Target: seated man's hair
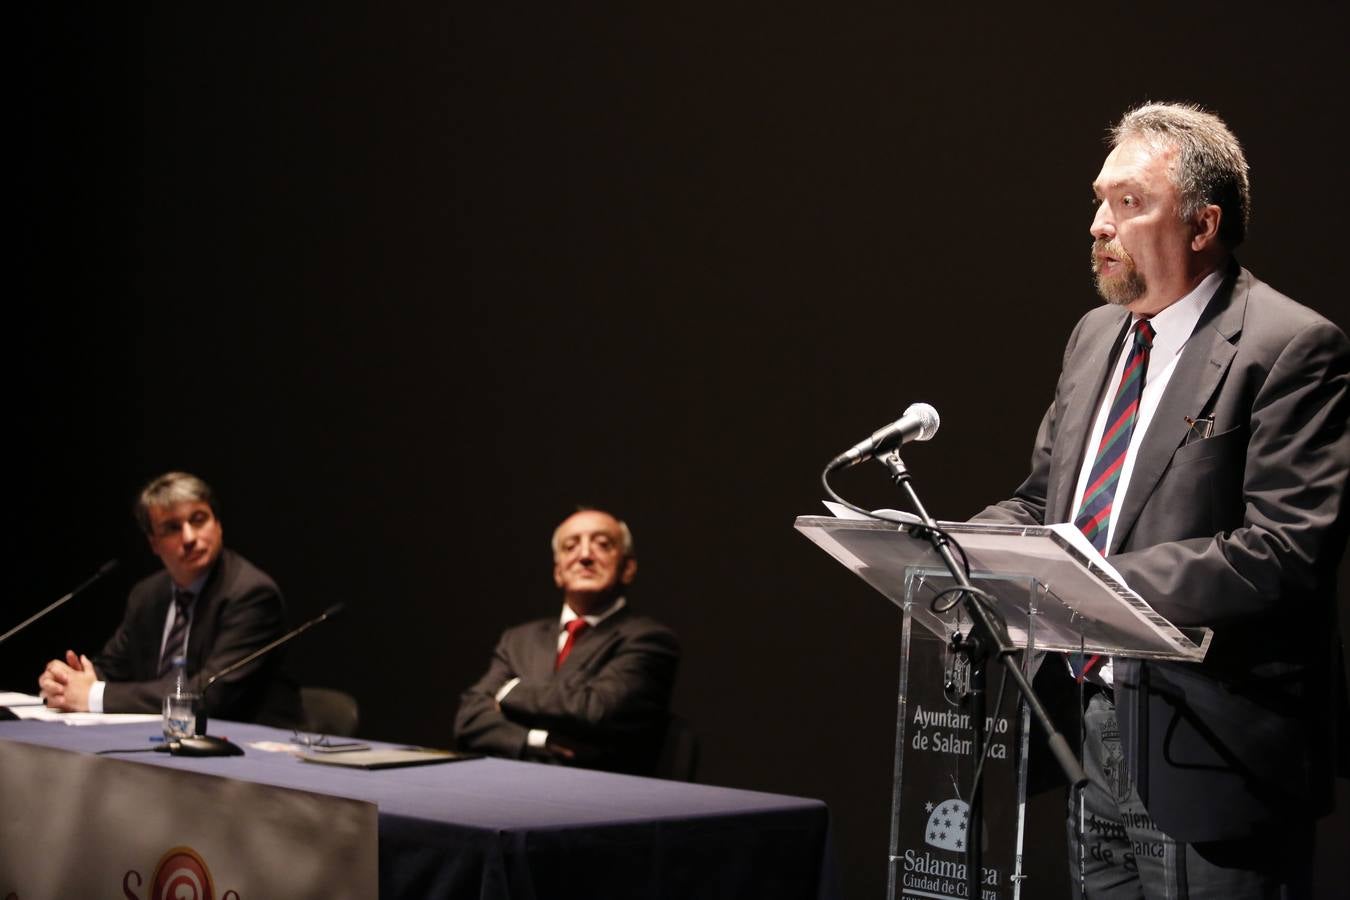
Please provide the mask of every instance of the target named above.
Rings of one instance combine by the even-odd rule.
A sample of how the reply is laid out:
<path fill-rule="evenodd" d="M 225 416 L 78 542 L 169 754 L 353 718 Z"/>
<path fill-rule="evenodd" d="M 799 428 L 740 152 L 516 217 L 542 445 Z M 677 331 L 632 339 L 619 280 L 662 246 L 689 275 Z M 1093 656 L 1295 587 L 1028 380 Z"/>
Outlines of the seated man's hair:
<path fill-rule="evenodd" d="M 577 513 L 592 511 L 604 513 L 614 518 L 618 524 L 620 536 L 620 547 L 621 555 L 626 558 L 635 556 L 634 540 L 630 529 L 626 522 L 607 510 L 593 506 L 581 504 L 576 507 L 568 517 Z M 552 552 L 556 556 L 560 549 L 559 534 L 561 523 L 552 534 L 551 545 Z"/>
<path fill-rule="evenodd" d="M 214 516 L 219 517 L 213 491 L 202 479 L 188 473 L 175 471 L 160 475 L 148 482 L 140 492 L 133 509 L 136 520 L 144 533 L 150 534 L 149 508 L 154 507 L 164 507 L 178 503 L 199 501 L 208 504 Z"/>

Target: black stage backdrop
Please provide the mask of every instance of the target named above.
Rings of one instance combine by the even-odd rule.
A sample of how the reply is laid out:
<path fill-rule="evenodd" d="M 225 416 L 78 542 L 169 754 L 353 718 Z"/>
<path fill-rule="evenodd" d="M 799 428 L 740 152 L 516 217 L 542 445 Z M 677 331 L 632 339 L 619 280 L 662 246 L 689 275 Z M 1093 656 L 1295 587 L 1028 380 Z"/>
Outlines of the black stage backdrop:
<path fill-rule="evenodd" d="M 112 555 L 125 560 L 119 576 L 0 650 L 4 685 L 30 689 L 43 661 L 68 646 L 92 653 L 118 617 L 128 581 L 154 567 L 126 512 L 140 481 L 170 467 L 198 472 L 218 488 L 230 543 L 279 579 L 297 621 L 343 599 L 351 614 L 305 637 L 289 656 L 304 681 L 353 691 L 369 737 L 447 744 L 458 692 L 478 675 L 502 626 L 557 611 L 548 551 L 549 530 L 579 501 L 611 508 L 633 523 L 642 567 L 631 602 L 679 630 L 685 655 L 675 702 L 703 736 L 705 782 L 821 797 L 829 803 L 849 897 L 879 896 L 883 886 L 900 614 L 791 530 L 795 514 L 820 512 L 817 474 L 824 461 L 920 399 L 942 411 L 942 434 L 905 454 L 929 508 L 942 518 L 963 518 L 1017 485 L 1071 325 L 1095 302 L 1088 271 L 1090 183 L 1104 157 L 1103 129 L 1129 105 L 1147 99 L 1193 99 L 1219 111 L 1244 141 L 1252 164 L 1255 217 L 1242 262 L 1277 287 L 1350 327 L 1344 282 L 1345 24 L 1340 4 L 1313 3 L 1247 20 L 1218 8 L 1139 4 L 1051 16 L 1016 8 L 983 15 L 961 4 L 917 11 L 889 3 L 792 11 L 765 3 L 711 11 L 464 4 L 451 8 L 298 8 L 39 9 L 18 15 L 11 87 L 19 160 L 8 298 L 12 528 L 2 628 L 59 595 Z M 1326 885 L 1346 883 L 1346 789 L 1321 852 Z M 865 505 L 899 505 L 881 470 L 867 467 L 841 478 L 840 488 Z"/>

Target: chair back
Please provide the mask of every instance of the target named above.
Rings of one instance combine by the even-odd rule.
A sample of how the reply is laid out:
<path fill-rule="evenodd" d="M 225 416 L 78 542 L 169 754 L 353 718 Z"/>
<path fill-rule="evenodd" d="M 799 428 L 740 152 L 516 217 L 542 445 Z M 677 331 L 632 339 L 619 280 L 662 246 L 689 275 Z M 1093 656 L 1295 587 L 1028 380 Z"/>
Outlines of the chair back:
<path fill-rule="evenodd" d="M 301 687 L 300 691 L 304 716 L 304 730 L 310 733 L 348 737 L 356 735 L 359 724 L 359 705 L 352 695 L 336 689 L 317 687 Z"/>
<path fill-rule="evenodd" d="M 699 761 L 700 743 L 697 735 L 688 720 L 676 714 L 670 714 L 665 736 L 654 774 L 658 778 L 690 782 L 695 780 Z"/>

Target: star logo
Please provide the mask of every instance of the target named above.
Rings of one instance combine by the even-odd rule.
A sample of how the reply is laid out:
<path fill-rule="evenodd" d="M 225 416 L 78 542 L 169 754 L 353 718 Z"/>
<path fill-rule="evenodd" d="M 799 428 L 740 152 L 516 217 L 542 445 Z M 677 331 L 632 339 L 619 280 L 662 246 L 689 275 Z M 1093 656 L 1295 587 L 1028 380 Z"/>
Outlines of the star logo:
<path fill-rule="evenodd" d="M 928 816 L 926 832 L 926 843 L 935 848 L 957 852 L 964 851 L 967 845 L 967 834 L 969 823 L 969 806 L 961 799 L 950 799 L 937 804 L 928 801 L 924 805 L 924 809 Z"/>

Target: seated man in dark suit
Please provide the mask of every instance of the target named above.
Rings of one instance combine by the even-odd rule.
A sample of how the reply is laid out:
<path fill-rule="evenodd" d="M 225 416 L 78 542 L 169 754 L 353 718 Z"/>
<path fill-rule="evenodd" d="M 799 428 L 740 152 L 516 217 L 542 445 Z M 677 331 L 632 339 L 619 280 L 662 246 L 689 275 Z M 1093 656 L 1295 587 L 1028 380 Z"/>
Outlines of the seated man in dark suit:
<path fill-rule="evenodd" d="M 510 628 L 501 636 L 486 674 L 462 695 L 455 725 L 458 744 L 464 749 L 496 755 L 642 774 L 653 771 L 664 734 L 679 652 L 675 634 L 660 623 L 630 611 L 623 593 L 638 570 L 631 534 L 626 524 L 600 510 L 584 509 L 567 518 L 553 533 L 554 580 L 563 593 L 562 614 Z"/>
<path fill-rule="evenodd" d="M 46 705 L 65 711 L 145 713 L 160 712 L 163 697 L 175 688 L 174 658 L 184 657 L 187 681 L 198 690 L 206 678 L 284 634 L 285 612 L 283 597 L 273 580 L 241 556 L 225 548 L 213 493 L 203 481 L 184 472 L 171 472 L 154 479 L 141 491 L 134 512 L 154 554 L 163 562 L 165 569 L 139 582 L 130 593 L 124 618 L 101 652 L 92 660 L 69 649 L 64 660 L 51 660 L 38 680 Z M 298 688 L 279 673 L 280 658 L 273 653 L 215 682 L 204 700 L 209 717 L 290 726 L 300 721 Z"/>

